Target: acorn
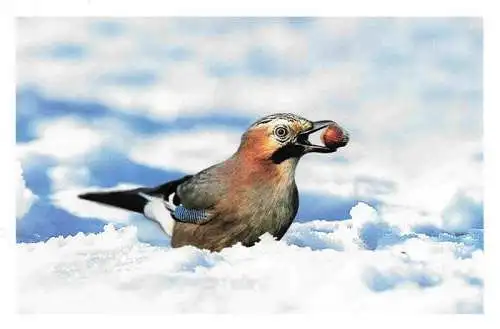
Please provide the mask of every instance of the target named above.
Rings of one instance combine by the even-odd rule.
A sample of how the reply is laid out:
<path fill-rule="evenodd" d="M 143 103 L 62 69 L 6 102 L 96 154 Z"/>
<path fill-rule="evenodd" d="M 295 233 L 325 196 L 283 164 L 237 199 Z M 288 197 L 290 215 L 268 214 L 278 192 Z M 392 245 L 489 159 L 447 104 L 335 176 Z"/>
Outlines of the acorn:
<path fill-rule="evenodd" d="M 330 149 L 334 149 L 345 146 L 349 142 L 349 137 L 348 133 L 341 128 L 338 124 L 330 124 L 323 132 L 321 135 L 321 139 L 324 145 Z"/>

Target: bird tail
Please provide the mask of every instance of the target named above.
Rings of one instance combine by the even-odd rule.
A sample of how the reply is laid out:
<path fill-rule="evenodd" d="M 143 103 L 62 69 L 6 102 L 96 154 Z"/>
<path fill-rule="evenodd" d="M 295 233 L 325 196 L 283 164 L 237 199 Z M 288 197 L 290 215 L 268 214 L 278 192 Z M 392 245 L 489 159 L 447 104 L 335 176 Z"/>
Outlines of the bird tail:
<path fill-rule="evenodd" d="M 159 224 L 166 234 L 172 235 L 175 213 L 184 214 L 183 207 L 178 207 L 180 201 L 175 192 L 178 185 L 192 177 L 188 175 L 180 179 L 172 181 L 166 183 L 152 188 L 144 187 L 134 189 L 117 191 L 111 191 L 91 192 L 78 195 L 80 199 L 91 201 L 135 212 L 143 215 L 147 218 Z M 187 214 L 191 216 L 179 216 L 180 218 L 189 217 L 188 220 L 197 220 L 200 216 L 196 212 L 196 218 L 192 219 L 193 215 L 189 213 Z"/>
<path fill-rule="evenodd" d="M 143 214 L 144 208 L 148 202 L 140 193 L 145 189 L 139 188 L 137 189 L 126 190 L 118 191 L 113 191 L 91 192 L 78 195 L 79 198 L 82 199 L 99 203 L 124 209 Z"/>
<path fill-rule="evenodd" d="M 130 190 L 99 192 L 91 192 L 78 195 L 78 198 L 99 203 L 106 205 L 120 208 L 142 214 L 148 219 L 156 222 L 167 235 L 172 236 L 174 222 L 170 214 L 175 210 L 175 205 L 174 205 L 160 197 L 149 194 L 154 189 L 146 188 L 139 188 Z"/>
<path fill-rule="evenodd" d="M 82 199 L 96 202 L 120 208 L 139 213 L 144 214 L 145 206 L 154 199 L 161 199 L 167 209 L 171 212 L 175 211 L 175 206 L 180 203 L 179 199 L 176 200 L 175 192 L 178 185 L 191 178 L 193 175 L 186 175 L 180 179 L 174 180 L 152 188 L 144 187 L 134 189 L 118 191 L 110 191 L 92 192 L 81 194 L 78 197 Z M 173 196 L 172 202 L 168 201 L 170 196 Z"/>

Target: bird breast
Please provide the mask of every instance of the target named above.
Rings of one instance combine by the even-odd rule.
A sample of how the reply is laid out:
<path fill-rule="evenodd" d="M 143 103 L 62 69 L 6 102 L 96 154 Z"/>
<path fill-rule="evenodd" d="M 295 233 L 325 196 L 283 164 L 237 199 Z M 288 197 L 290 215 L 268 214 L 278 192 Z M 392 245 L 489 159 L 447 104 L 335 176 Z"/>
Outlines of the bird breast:
<path fill-rule="evenodd" d="M 245 227 L 253 239 L 267 232 L 280 238 L 295 216 L 298 206 L 298 199 L 294 176 L 296 163 L 290 162 L 270 167 L 261 166 L 254 168 L 247 168 L 231 181 L 227 193 L 227 198 L 219 204 L 217 211 L 225 218 L 229 218 L 241 227 Z"/>
<path fill-rule="evenodd" d="M 243 163 L 240 158 L 234 157 L 215 169 L 217 174 L 218 199 L 210 210 L 212 220 L 200 225 L 176 222 L 172 242 L 173 246 L 193 245 L 214 251 L 220 250 L 238 243 L 248 246 L 254 245 L 265 232 L 269 233 L 278 239 L 284 235 L 294 218 L 298 208 L 298 195 L 294 179 L 294 163 L 274 165 L 258 164 L 250 162 Z"/>

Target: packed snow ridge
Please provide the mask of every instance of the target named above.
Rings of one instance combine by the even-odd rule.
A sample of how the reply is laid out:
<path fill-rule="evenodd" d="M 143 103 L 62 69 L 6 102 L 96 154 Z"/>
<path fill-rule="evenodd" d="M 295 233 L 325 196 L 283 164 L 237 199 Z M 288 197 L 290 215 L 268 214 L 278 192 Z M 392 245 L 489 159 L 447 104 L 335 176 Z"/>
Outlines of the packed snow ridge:
<path fill-rule="evenodd" d="M 350 209 L 351 219 L 342 221 L 316 221 L 294 224 L 281 242 L 265 234 L 256 246 L 249 248 L 238 245 L 215 253 L 189 246 L 175 249 L 169 247 L 153 245 L 139 241 L 136 227 L 128 226 L 117 229 L 109 223 L 103 233 L 52 238 L 46 242 L 18 244 L 19 311 L 23 313 L 57 312 L 140 313 L 203 313 L 364 312 L 449 313 L 481 313 L 483 309 L 483 268 L 482 231 L 472 231 L 461 236 L 443 234 L 432 236 L 407 232 L 381 218 L 374 209 L 362 202 Z"/>

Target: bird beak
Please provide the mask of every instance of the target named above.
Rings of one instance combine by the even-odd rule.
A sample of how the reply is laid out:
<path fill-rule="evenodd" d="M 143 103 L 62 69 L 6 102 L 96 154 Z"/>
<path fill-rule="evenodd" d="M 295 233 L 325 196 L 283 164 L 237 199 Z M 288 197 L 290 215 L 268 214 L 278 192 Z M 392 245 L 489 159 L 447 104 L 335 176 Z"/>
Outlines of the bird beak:
<path fill-rule="evenodd" d="M 308 139 L 309 135 L 330 125 L 331 124 L 335 124 L 335 122 L 330 120 L 320 120 L 322 121 L 310 122 L 313 124 L 308 129 L 300 133 L 297 137 L 295 144 L 304 148 L 303 153 L 317 152 L 318 153 L 331 153 L 335 152 L 338 148 L 329 148 L 325 146 L 312 144 Z"/>

